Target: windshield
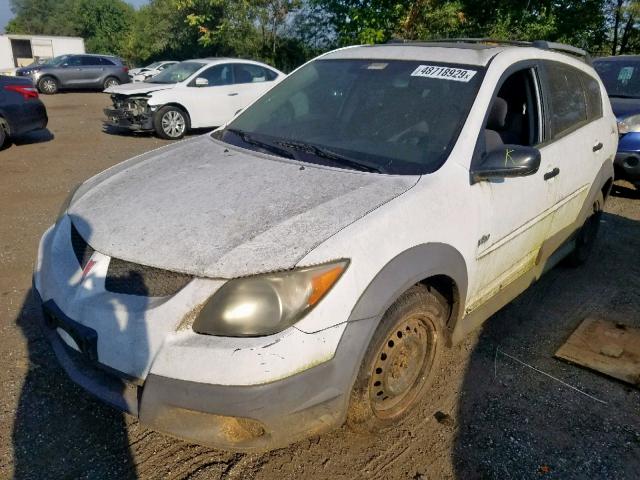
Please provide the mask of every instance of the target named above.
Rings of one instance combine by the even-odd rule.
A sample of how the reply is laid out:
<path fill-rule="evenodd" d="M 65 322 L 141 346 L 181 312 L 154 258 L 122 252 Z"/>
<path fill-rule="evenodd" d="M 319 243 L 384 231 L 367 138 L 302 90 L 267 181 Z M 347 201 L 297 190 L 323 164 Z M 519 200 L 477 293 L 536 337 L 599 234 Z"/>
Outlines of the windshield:
<path fill-rule="evenodd" d="M 39 65 L 59 66 L 61 65 L 70 58 L 70 55 L 62 55 L 60 56 L 54 57 L 46 60 Z"/>
<path fill-rule="evenodd" d="M 186 61 L 171 66 L 164 70 L 159 74 L 153 77 L 150 81 L 154 83 L 171 84 L 181 82 L 189 78 L 197 71 L 202 68 L 205 64 L 197 62 Z"/>
<path fill-rule="evenodd" d="M 149 70 L 154 69 L 161 65 L 162 62 L 153 62 L 153 63 L 148 65 L 145 67 L 144 68 Z"/>
<path fill-rule="evenodd" d="M 613 61 L 598 61 L 594 62 L 594 67 L 600 76 L 610 97 L 635 98 L 640 98 L 640 62 L 631 60 L 627 61 L 621 60 Z"/>
<path fill-rule="evenodd" d="M 434 172 L 444 163 L 468 114 L 482 79 L 482 73 L 479 67 L 411 61 L 383 60 L 317 60 L 300 69 L 276 86 L 231 122 L 225 130 L 215 132 L 215 137 L 238 146 L 300 160 L 341 167 L 395 174 L 420 174 Z"/>

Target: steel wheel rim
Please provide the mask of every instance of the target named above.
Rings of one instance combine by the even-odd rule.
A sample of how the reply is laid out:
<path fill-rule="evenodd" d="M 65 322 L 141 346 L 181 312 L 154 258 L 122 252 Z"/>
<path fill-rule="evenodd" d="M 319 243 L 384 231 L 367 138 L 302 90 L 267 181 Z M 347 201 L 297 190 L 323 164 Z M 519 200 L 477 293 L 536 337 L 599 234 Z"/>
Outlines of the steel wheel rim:
<path fill-rule="evenodd" d="M 53 93 L 55 90 L 55 81 L 50 79 L 45 79 L 43 82 L 43 89 L 48 93 Z"/>
<path fill-rule="evenodd" d="M 402 415 L 413 403 L 418 396 L 435 359 L 437 335 L 432 321 L 423 314 L 414 314 L 406 319 L 392 330 L 378 351 L 371 372 L 369 384 L 369 394 L 374 414 L 380 418 L 391 418 Z"/>
<path fill-rule="evenodd" d="M 119 83 L 118 81 L 114 79 L 109 79 L 111 80 L 107 80 L 106 84 L 106 88 L 108 88 L 119 85 Z"/>
<path fill-rule="evenodd" d="M 185 129 L 186 123 L 184 118 L 178 111 L 172 110 L 164 114 L 162 118 L 162 128 L 165 134 L 173 138 L 178 137 L 183 134 Z"/>

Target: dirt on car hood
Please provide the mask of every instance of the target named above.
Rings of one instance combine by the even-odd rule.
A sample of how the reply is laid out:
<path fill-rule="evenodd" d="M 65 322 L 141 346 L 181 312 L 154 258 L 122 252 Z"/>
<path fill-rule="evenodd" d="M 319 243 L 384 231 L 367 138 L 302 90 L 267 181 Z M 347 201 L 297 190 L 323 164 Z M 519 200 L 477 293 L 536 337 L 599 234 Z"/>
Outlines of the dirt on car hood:
<path fill-rule="evenodd" d="M 174 87 L 174 84 L 168 84 L 145 82 L 139 82 L 135 83 L 128 83 L 111 87 L 104 90 L 104 93 L 128 95 L 140 95 L 150 93 L 156 91 L 169 89 Z"/>
<path fill-rule="evenodd" d="M 383 175 L 300 163 L 229 146 L 206 135 L 156 150 L 117 165 L 85 182 L 75 193 L 68 212 L 79 232 L 94 249 L 109 256 L 146 265 L 205 277 L 228 278 L 294 267 L 307 253 L 333 234 L 412 187 L 418 177 Z"/>

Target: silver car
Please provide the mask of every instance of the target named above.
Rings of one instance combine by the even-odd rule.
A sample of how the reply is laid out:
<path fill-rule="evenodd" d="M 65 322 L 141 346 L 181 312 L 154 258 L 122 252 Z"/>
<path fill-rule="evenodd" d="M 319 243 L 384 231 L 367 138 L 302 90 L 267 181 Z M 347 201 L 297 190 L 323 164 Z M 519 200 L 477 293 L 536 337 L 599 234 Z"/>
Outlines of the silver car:
<path fill-rule="evenodd" d="M 103 89 L 129 82 L 128 69 L 120 58 L 108 55 L 75 54 L 58 56 L 38 65 L 33 65 L 15 70 L 17 76 L 29 76 L 42 94 L 55 94 L 61 89 L 69 88 L 78 89 L 82 88 Z"/>

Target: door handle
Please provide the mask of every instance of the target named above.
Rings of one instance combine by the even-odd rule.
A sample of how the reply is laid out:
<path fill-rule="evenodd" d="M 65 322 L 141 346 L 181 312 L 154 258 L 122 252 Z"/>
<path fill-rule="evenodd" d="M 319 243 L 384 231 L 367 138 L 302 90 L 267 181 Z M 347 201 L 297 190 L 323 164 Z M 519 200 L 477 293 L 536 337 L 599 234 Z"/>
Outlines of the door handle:
<path fill-rule="evenodd" d="M 593 152 L 596 152 L 602 149 L 603 147 L 603 146 L 602 142 L 599 142 L 593 146 Z"/>
<path fill-rule="evenodd" d="M 236 96 L 239 94 L 236 92 L 234 93 L 229 93 L 228 96 Z"/>
<path fill-rule="evenodd" d="M 546 181 L 556 176 L 560 173 L 560 169 L 557 167 L 544 174 L 544 180 Z"/>

